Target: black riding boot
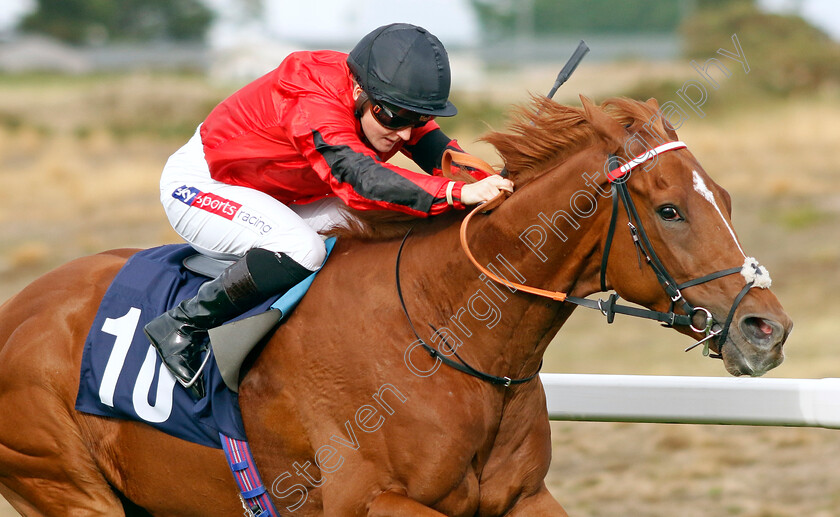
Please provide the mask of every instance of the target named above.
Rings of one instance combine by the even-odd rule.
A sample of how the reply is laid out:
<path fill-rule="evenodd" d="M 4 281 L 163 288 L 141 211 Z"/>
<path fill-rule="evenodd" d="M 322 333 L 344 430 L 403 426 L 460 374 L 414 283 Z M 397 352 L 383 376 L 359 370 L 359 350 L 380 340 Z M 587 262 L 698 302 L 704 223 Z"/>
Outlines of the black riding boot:
<path fill-rule="evenodd" d="M 197 396 L 203 396 L 203 385 L 196 382 L 202 369 L 201 354 L 206 348 L 208 331 L 251 309 L 274 295 L 282 294 L 312 273 L 285 254 L 277 254 L 261 248 L 254 248 L 229 267 L 217 278 L 203 284 L 193 298 L 182 301 L 179 305 L 149 322 L 144 328 L 144 332 L 161 357 L 164 363 L 182 385 L 192 389 Z"/>

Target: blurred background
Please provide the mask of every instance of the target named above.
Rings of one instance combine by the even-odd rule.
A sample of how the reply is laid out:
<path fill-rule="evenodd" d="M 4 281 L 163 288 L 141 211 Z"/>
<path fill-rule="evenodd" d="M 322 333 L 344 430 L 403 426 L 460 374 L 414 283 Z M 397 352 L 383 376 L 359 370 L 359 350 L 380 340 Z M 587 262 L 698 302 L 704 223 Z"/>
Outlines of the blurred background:
<path fill-rule="evenodd" d="M 117 247 L 149 247 L 177 241 L 159 205 L 157 183 L 163 164 L 221 99 L 275 66 L 292 50 L 329 48 L 348 52 L 360 37 L 379 25 L 403 20 L 426 27 L 445 43 L 453 67 L 453 98 L 460 116 L 441 121 L 445 131 L 476 155 L 501 166 L 494 150 L 477 139 L 489 129 L 503 129 L 512 106 L 546 92 L 581 38 L 592 50 L 554 100 L 576 105 L 581 92 L 599 102 L 615 95 L 677 103 L 687 115 L 678 131 L 710 175 L 733 195 L 733 222 L 745 249 L 771 271 L 774 291 L 796 323 L 784 363 L 768 377 L 840 377 L 838 318 L 834 313 L 840 287 L 840 65 L 840 3 L 829 0 L 431 0 L 322 0 L 315 2 L 269 0 L 4 0 L 0 13 L 0 301 L 5 301 L 37 276 L 73 258 Z M 553 423 L 554 458 L 548 480 L 551 490 L 573 516 L 663 516 L 828 517 L 840 515 L 840 473 L 829 464 L 840 452 L 840 433 L 828 430 L 643 424 Z M 651 323 L 619 318 L 609 327 L 600 316 L 579 311 L 556 337 L 546 356 L 544 372 L 725 376 L 721 363 L 682 352 L 687 339 Z M 688 81 L 701 81 L 708 94 L 698 113 L 678 93 Z M 717 88 L 695 70 L 716 57 L 731 73 L 710 69 Z M 736 34 L 749 69 L 717 53 L 718 48 L 736 53 L 732 35 Z M 15 515 L 0 499 L 0 516 Z"/>

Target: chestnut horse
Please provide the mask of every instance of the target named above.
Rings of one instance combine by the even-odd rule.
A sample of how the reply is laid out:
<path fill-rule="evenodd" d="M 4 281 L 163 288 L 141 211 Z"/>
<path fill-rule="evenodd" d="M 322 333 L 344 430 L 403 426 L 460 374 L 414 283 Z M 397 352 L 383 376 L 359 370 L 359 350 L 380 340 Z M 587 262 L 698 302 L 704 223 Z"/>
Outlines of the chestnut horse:
<path fill-rule="evenodd" d="M 459 245 L 459 213 L 416 222 L 403 247 L 394 233 L 340 238 L 329 260 L 290 319 L 274 332 L 242 381 L 239 398 L 246 430 L 264 481 L 281 514 L 305 516 L 566 516 L 544 483 L 552 454 L 544 391 L 537 374 L 546 347 L 575 308 L 572 303 L 549 300 L 501 285 L 476 271 Z M 188 443 L 137 423 L 77 413 L 74 409 L 83 344 L 101 298 L 132 250 L 117 250 L 75 260 L 41 277 L 0 308 L 0 492 L 24 516 L 109 515 L 228 516 L 242 513 L 238 492 L 221 450 Z M 579 297 L 602 291 L 602 282 L 623 298 L 663 314 L 671 313 L 672 303 L 644 258 L 652 253 L 634 243 L 623 208 L 611 224 L 610 182 L 602 171 L 612 153 L 625 163 L 641 151 L 678 139 L 659 117 L 656 101 L 608 100 L 599 107 L 583 98 L 583 109 L 538 100 L 522 108 L 509 133 L 494 133 L 485 138 L 497 147 L 516 186 L 515 193 L 491 213 L 473 218 L 469 230 L 470 251 L 498 277 Z M 667 151 L 637 167 L 625 183 L 657 260 L 675 280 L 682 282 L 743 265 L 746 257 L 731 227 L 729 194 L 711 180 L 687 148 Z M 683 289 L 686 304 L 707 309 L 717 323 L 731 320 L 726 337 L 712 333 L 711 346 L 731 374 L 760 375 L 782 362 L 782 346 L 793 324 L 769 289 L 746 289 L 742 274 L 726 274 Z M 448 366 L 456 354 L 473 368 L 472 375 Z M 607 261 L 602 261 L 609 226 L 616 226 Z M 673 328 L 696 339 L 705 337 L 684 323 Z M 426 344 L 439 350 L 437 357 L 426 352 L 405 315 Z M 396 293 L 395 264 L 399 253 L 401 296 Z M 512 380 L 494 384 L 477 372 Z"/>

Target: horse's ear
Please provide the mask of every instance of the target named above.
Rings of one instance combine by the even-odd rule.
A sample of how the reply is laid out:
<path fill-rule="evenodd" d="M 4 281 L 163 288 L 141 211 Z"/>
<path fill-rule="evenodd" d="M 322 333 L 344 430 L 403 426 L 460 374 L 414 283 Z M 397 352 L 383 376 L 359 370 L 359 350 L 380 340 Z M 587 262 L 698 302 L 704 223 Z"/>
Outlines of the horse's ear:
<path fill-rule="evenodd" d="M 625 141 L 629 136 L 628 131 L 617 121 L 597 106 L 586 96 L 580 94 L 580 98 L 585 112 L 585 117 L 606 143 L 614 148 L 619 148 L 623 146 Z"/>
<path fill-rule="evenodd" d="M 667 135 L 675 141 L 679 141 L 679 138 L 676 131 L 667 119 L 661 119 L 664 128 Z"/>
<path fill-rule="evenodd" d="M 674 140 L 680 140 L 675 130 L 668 120 L 661 117 L 660 108 L 658 101 L 654 98 L 650 98 L 646 101 L 646 105 L 647 104 L 657 111 L 657 115 L 658 115 L 662 123 L 664 129 L 667 135 Z"/>

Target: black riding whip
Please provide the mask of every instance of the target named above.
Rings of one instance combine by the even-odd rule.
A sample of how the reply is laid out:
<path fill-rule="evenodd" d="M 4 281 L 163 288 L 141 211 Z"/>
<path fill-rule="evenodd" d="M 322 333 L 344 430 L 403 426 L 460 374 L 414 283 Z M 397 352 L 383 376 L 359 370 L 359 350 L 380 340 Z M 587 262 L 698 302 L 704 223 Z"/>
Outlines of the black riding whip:
<path fill-rule="evenodd" d="M 590 50 L 586 43 L 581 39 L 576 49 L 560 71 L 551 89 L 547 95 L 548 100 L 552 98 L 561 85 L 565 83 L 578 66 L 586 54 Z M 500 172 L 501 177 L 508 177 L 508 172 L 505 166 Z"/>
<path fill-rule="evenodd" d="M 590 49 L 582 39 L 576 49 L 559 73 L 552 88 L 546 98 L 551 99 L 561 85 L 567 81 L 570 76 L 575 70 L 585 55 Z"/>

